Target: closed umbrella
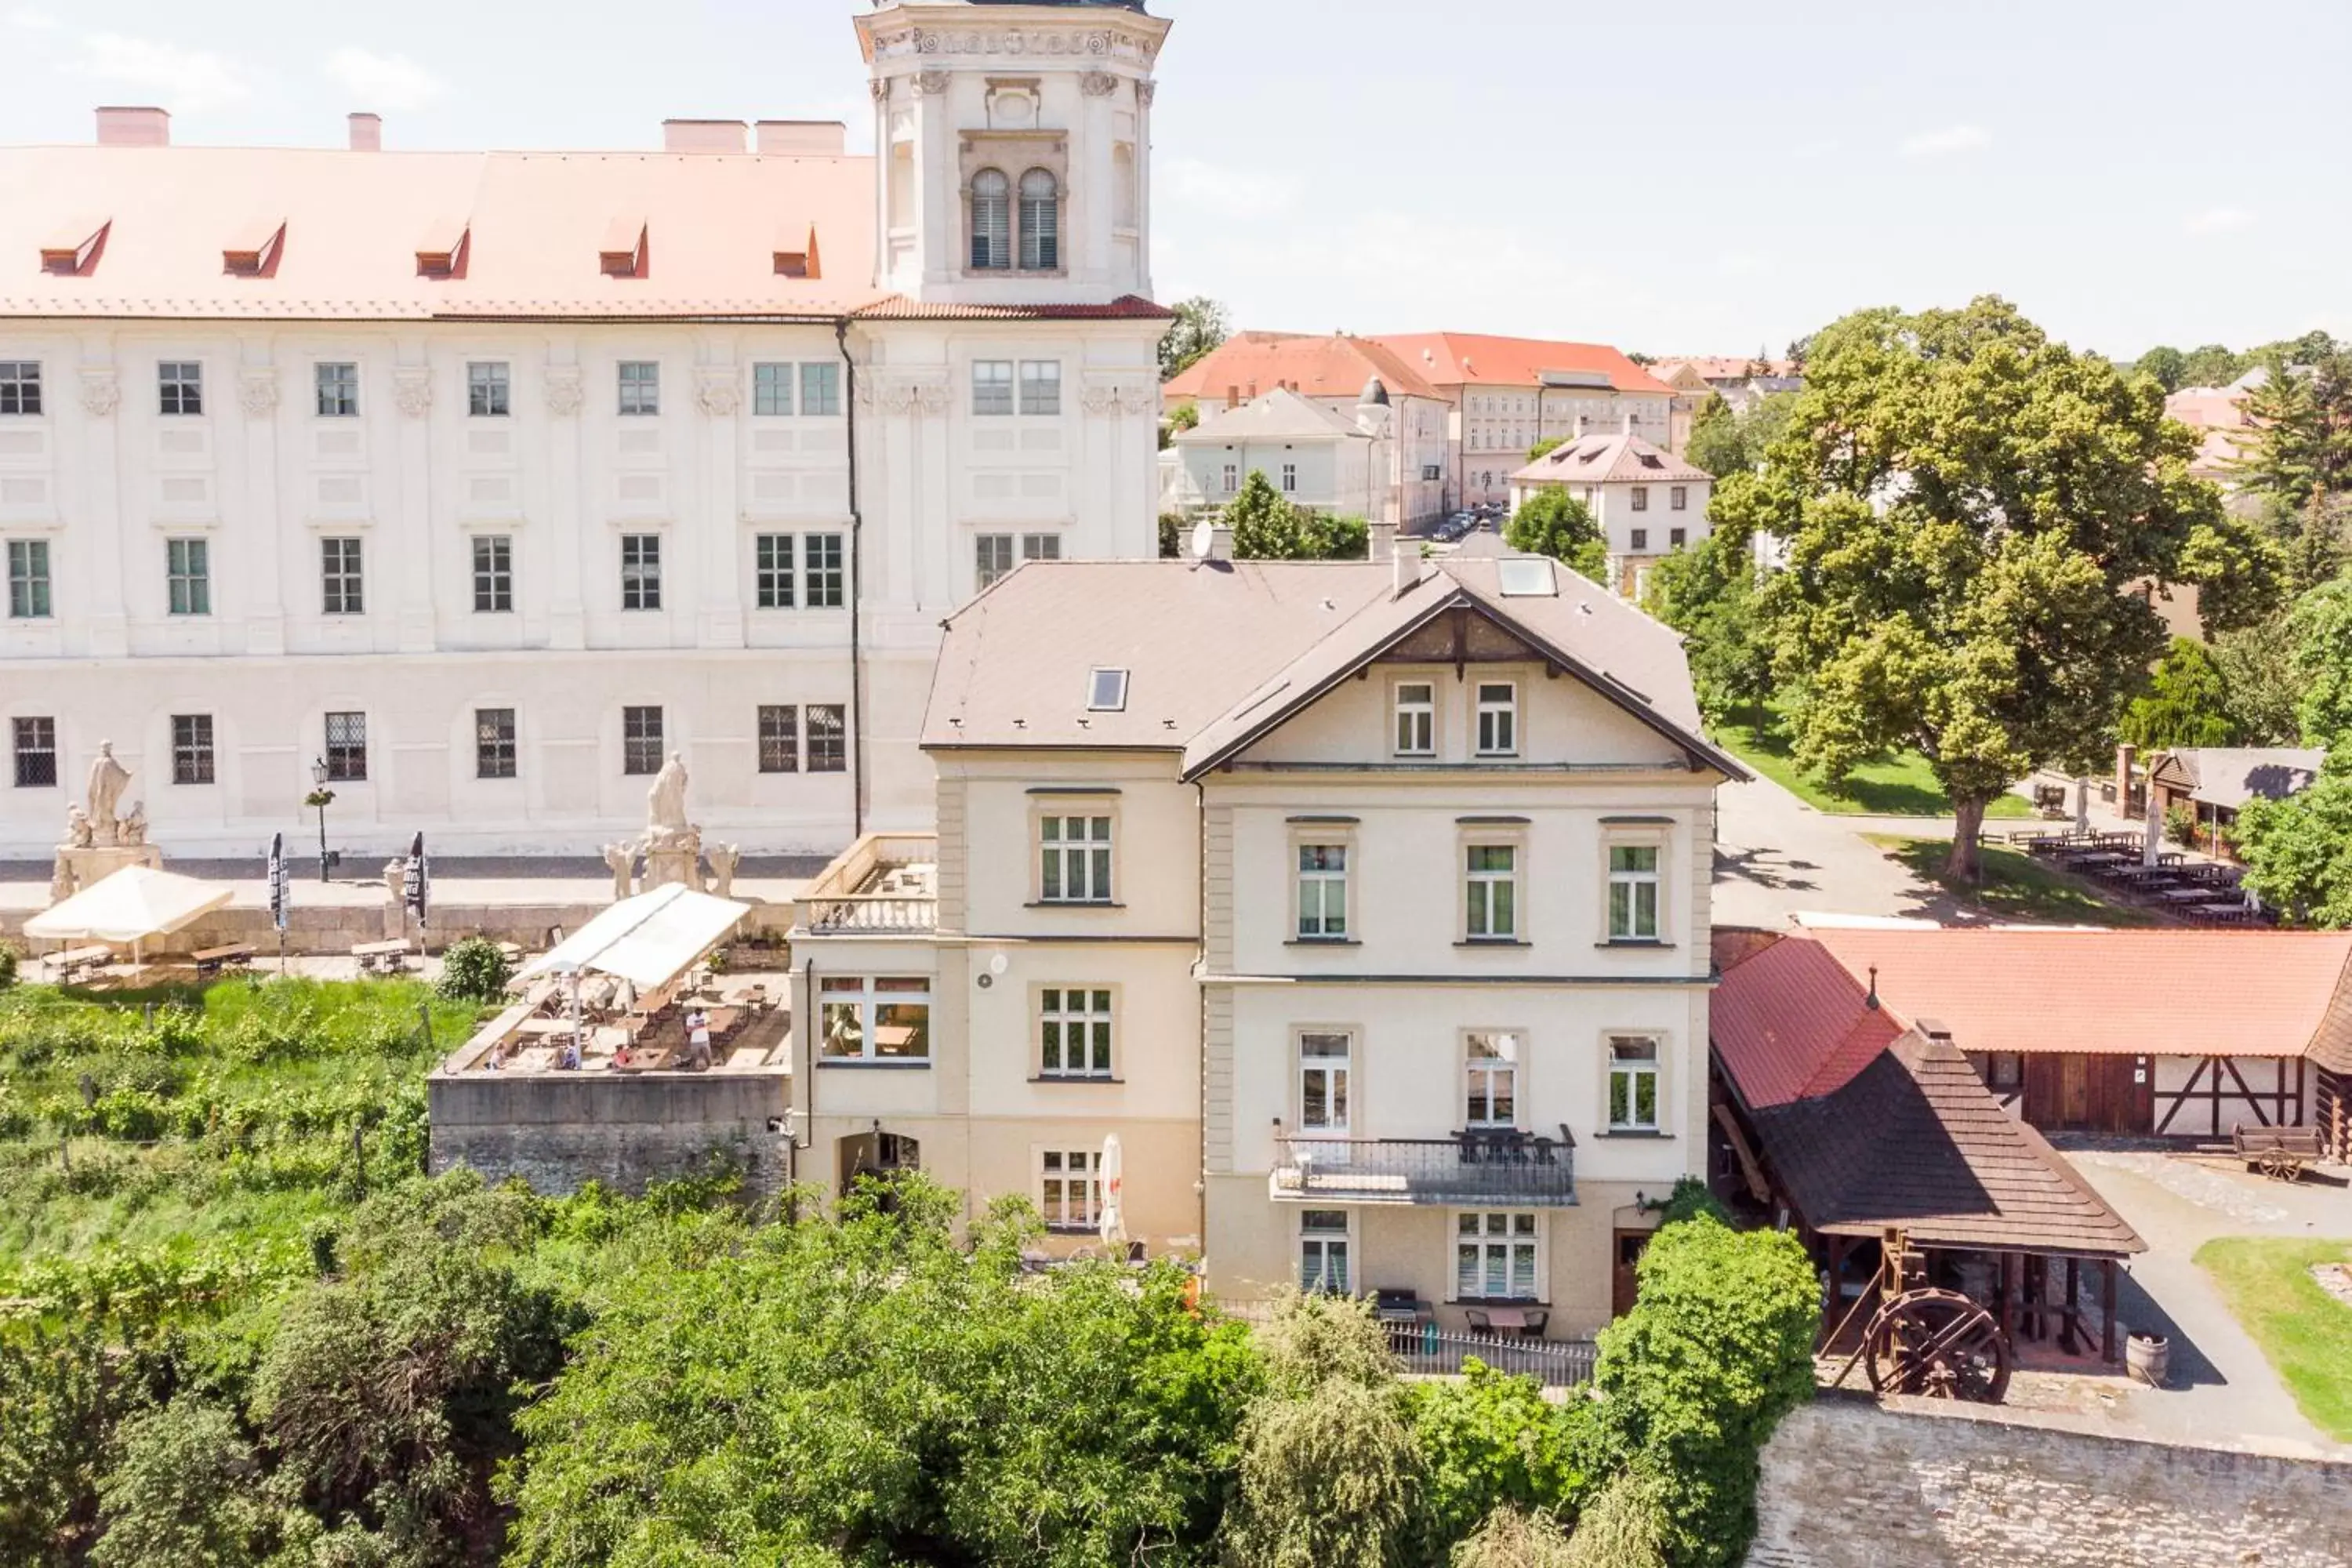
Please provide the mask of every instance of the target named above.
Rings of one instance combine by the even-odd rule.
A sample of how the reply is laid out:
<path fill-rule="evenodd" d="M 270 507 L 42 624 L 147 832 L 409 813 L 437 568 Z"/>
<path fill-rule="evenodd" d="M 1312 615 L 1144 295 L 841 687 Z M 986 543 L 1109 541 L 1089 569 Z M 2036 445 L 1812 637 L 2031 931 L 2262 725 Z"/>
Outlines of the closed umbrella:
<path fill-rule="evenodd" d="M 1120 1140 L 1115 1132 L 1106 1138 L 1100 1155 L 1098 1171 L 1103 1194 L 1098 1228 L 1100 1237 L 1106 1247 L 1122 1247 L 1127 1240 L 1123 1212 L 1123 1156 Z"/>

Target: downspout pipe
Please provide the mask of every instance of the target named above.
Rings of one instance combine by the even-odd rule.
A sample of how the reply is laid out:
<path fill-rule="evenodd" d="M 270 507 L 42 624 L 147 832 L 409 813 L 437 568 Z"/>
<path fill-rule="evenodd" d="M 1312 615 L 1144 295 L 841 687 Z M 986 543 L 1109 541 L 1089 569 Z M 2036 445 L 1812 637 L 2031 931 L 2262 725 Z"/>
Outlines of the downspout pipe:
<path fill-rule="evenodd" d="M 851 684 L 850 703 L 850 756 L 853 795 L 853 842 L 864 836 L 867 789 L 866 742 L 864 717 L 865 678 L 862 646 L 862 511 L 859 490 L 856 364 L 847 347 L 848 317 L 835 318 L 836 344 L 844 363 L 847 494 L 850 522 L 849 584 Z"/>

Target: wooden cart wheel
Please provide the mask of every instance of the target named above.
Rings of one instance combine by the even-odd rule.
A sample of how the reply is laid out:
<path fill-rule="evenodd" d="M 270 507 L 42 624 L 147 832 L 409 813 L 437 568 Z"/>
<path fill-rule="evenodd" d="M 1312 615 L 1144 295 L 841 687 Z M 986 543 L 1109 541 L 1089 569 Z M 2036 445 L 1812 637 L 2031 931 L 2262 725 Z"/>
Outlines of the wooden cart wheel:
<path fill-rule="evenodd" d="M 1873 1321 L 1866 1338 L 1868 1370 L 1873 1391 L 1999 1404 L 2004 1396 L 2011 1371 L 2011 1349 L 1990 1311 L 1965 1296 L 1939 1289 L 1920 1289 L 1906 1293 L 1885 1305 Z"/>
<path fill-rule="evenodd" d="M 2260 1168 L 2264 1175 L 2273 1180 L 2291 1183 L 2298 1180 L 2300 1173 L 2300 1161 L 2284 1150 L 2273 1150 L 2264 1152 L 2260 1161 Z"/>

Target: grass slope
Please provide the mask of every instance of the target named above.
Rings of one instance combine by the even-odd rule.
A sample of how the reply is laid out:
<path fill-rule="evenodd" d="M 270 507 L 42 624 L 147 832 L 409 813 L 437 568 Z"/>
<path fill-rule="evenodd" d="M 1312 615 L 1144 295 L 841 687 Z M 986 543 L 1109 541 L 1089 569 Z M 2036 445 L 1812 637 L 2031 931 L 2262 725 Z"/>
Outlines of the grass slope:
<path fill-rule="evenodd" d="M 2234 1315 L 2246 1327 L 2312 1423 L 2338 1441 L 2352 1442 L 2352 1308 L 2325 1292 L 2309 1272 L 2313 1264 L 2352 1262 L 2352 1241 L 2225 1237 L 2209 1241 L 2197 1251 L 2193 1260 L 2213 1279 Z"/>
<path fill-rule="evenodd" d="M 1951 848 L 1950 840 L 1866 833 L 1861 836 L 1927 881 L 1944 889 L 1969 912 L 2004 922 L 2141 927 L 2158 923 L 2150 913 L 2138 908 L 2104 901 L 2093 890 L 2020 851 L 1987 844 L 1979 845 L 1982 881 L 1974 884 L 1944 874 Z"/>
<path fill-rule="evenodd" d="M 1951 815 L 1952 805 L 1923 754 L 1908 750 L 1858 769 L 1838 790 L 1799 768 L 1793 758 L 1793 743 L 1777 712 L 1763 728 L 1727 721 L 1714 727 L 1715 739 L 1758 773 L 1783 786 L 1820 811 L 1834 814 L 1939 816 Z M 2021 797 L 2006 794 L 1990 803 L 1988 818 L 2031 817 L 2032 805 Z"/>

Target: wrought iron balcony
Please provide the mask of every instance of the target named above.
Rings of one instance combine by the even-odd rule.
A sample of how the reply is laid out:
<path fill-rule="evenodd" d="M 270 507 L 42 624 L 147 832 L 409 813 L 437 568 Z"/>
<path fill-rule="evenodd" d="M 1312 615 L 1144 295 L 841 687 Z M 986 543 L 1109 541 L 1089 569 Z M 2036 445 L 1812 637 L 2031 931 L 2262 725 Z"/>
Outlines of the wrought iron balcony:
<path fill-rule="evenodd" d="M 1277 1139 L 1276 1165 L 1269 1179 L 1269 1196 L 1278 1201 L 1428 1205 L 1508 1203 L 1526 1205 L 1563 1206 L 1575 1205 L 1572 1133 L 1563 1125 L 1559 1139 L 1517 1131 L 1471 1130 L 1446 1138 L 1361 1140 L 1284 1136 Z"/>

